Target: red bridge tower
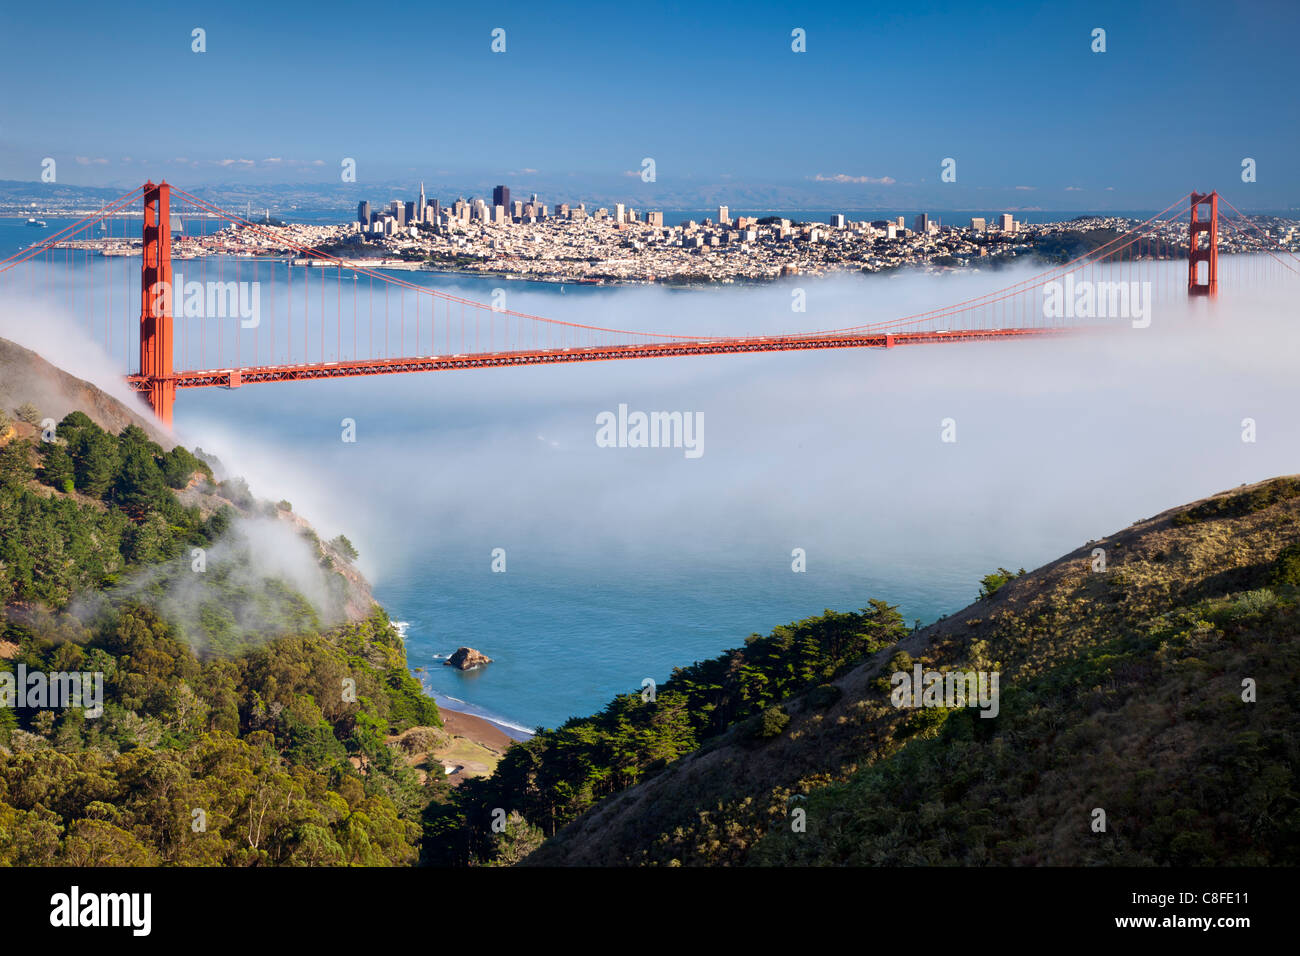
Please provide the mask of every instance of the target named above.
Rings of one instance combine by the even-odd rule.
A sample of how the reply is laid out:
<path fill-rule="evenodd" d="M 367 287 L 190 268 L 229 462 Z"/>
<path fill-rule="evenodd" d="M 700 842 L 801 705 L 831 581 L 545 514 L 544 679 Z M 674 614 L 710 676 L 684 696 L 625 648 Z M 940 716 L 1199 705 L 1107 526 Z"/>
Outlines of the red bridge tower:
<path fill-rule="evenodd" d="M 170 187 L 164 182 L 158 185 L 148 182 L 144 187 L 143 248 L 140 335 L 140 372 L 148 384 L 147 401 L 162 425 L 171 427 L 176 389 L 173 372 L 172 268 L 170 254 Z"/>
<path fill-rule="evenodd" d="M 1218 263 L 1218 193 L 1200 194 L 1193 192 L 1190 197 L 1191 202 L 1189 236 L 1189 269 L 1188 288 L 1189 296 L 1217 297 L 1218 287 L 1217 267 Z M 1204 221 L 1199 220 L 1198 211 L 1201 205 L 1209 205 L 1209 219 Z M 1207 273 L 1204 282 L 1200 281 L 1199 262 L 1207 262 Z M 1202 244 L 1201 235 L 1207 235 L 1208 243 Z"/>

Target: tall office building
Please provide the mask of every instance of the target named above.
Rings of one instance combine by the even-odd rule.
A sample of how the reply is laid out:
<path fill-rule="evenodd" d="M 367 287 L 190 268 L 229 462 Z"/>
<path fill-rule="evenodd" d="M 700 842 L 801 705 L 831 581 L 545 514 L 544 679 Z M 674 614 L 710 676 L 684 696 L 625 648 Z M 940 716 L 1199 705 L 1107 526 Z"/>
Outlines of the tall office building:
<path fill-rule="evenodd" d="M 927 213 L 921 213 L 915 217 L 914 226 L 914 232 L 923 235 L 928 234 L 929 230 L 929 218 Z"/>
<path fill-rule="evenodd" d="M 972 217 L 970 227 L 973 231 L 982 232 L 986 231 L 986 219 L 979 217 Z"/>
<path fill-rule="evenodd" d="M 499 185 L 494 188 L 492 206 L 500 206 L 510 209 L 510 191 L 508 187 L 504 185 Z"/>
<path fill-rule="evenodd" d="M 371 210 L 369 201 L 361 201 L 358 205 L 358 209 L 357 218 L 359 223 L 364 227 L 370 225 L 371 215 Z"/>
<path fill-rule="evenodd" d="M 720 225 L 730 225 L 729 207 L 725 205 L 720 205 L 718 208 L 718 213 L 717 220 Z"/>
<path fill-rule="evenodd" d="M 1000 218 L 1001 222 L 1001 230 L 1005 232 L 1011 232 L 1015 230 L 1013 214 L 1002 214 Z"/>
<path fill-rule="evenodd" d="M 616 223 L 621 224 L 625 222 L 625 205 L 621 203 L 616 203 L 614 217 Z"/>
<path fill-rule="evenodd" d="M 419 193 L 416 205 L 416 222 L 423 222 L 425 219 L 425 211 L 427 203 L 423 182 L 421 181 Z"/>

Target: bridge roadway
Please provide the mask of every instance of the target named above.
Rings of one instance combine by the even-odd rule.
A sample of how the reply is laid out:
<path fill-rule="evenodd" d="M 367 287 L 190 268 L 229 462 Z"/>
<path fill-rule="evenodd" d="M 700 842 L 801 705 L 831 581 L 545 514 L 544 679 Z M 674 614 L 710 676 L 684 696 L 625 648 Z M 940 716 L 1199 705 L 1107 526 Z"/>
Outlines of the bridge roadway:
<path fill-rule="evenodd" d="M 234 388 L 247 384 L 339 378 L 471 368 L 487 368 L 662 357 L 845 348 L 891 348 L 904 345 L 983 341 L 1078 331 L 1070 328 L 1010 328 L 1006 329 L 844 333 L 682 340 L 645 344 L 595 346 L 363 360 L 176 372 L 164 380 L 174 382 L 176 388 L 221 387 Z M 150 384 L 144 376 L 134 374 L 127 379 L 134 391 L 147 392 Z"/>

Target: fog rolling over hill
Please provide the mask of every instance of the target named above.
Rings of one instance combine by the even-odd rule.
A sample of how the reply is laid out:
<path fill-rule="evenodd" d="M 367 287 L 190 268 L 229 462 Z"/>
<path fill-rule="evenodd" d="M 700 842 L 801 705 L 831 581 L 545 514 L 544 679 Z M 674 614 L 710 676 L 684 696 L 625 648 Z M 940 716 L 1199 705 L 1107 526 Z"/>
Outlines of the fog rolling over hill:
<path fill-rule="evenodd" d="M 53 610 L 70 597 L 69 613 L 90 622 L 124 603 L 141 602 L 156 607 L 199 652 L 230 652 L 273 639 L 306 614 L 325 626 L 366 619 L 374 605 L 369 585 L 336 543 L 322 543 L 313 527 L 286 502 L 279 505 L 255 498 L 243 478 L 228 474 L 217 458 L 193 457 L 143 409 L 139 411 L 94 385 L 51 364 L 36 353 L 0 337 L 0 439 L 16 464 L 25 452 L 35 475 L 28 486 L 76 507 L 111 504 L 122 508 L 138 526 L 104 527 L 110 536 L 127 535 L 122 554 L 100 558 L 97 569 L 77 568 L 78 573 L 52 583 L 39 567 L 25 569 L 34 544 L 14 534 L 3 545 L 25 560 L 15 568 L 0 565 L 0 581 L 19 589 L 27 573 L 37 590 L 27 595 L 4 591 L 10 619 L 28 619 L 35 610 Z M 128 449 L 149 448 L 161 463 L 171 491 L 142 479 L 127 489 Z M 47 545 L 46 560 L 80 564 L 75 535 Z M 195 552 L 162 526 L 167 519 L 186 526 L 204 547 Z M 52 584 L 47 600 L 32 601 L 41 584 Z M 129 391 L 124 398 L 134 406 L 139 400 Z M 303 606 L 287 613 L 285 608 L 298 600 Z"/>
<path fill-rule="evenodd" d="M 103 428 L 115 434 L 128 425 L 134 424 L 147 432 L 151 438 L 165 448 L 174 447 L 176 440 L 156 423 L 146 406 L 141 407 L 136 397 L 128 392 L 119 377 L 115 380 L 108 374 L 101 356 L 91 359 L 97 377 L 107 376 L 116 388 L 112 394 L 48 361 L 40 354 L 0 337 L 0 408 L 10 413 L 23 403 L 30 403 L 44 415 L 57 421 L 73 411 L 82 411 Z"/>
<path fill-rule="evenodd" d="M 0 866 L 144 866 L 401 865 L 417 861 L 420 807 L 448 790 L 441 754 L 471 752 L 486 766 L 496 754 L 443 731 L 440 711 L 408 670 L 403 642 L 352 563 L 358 555 L 345 536 L 324 542 L 287 502 L 256 499 L 243 480 L 225 475 L 218 461 L 173 444 L 166 449 L 110 397 L 5 341 L 0 355 L 23 364 L 5 380 L 4 395 L 18 406 L 0 410 L 0 822 Z M 61 402 L 84 403 L 47 426 Z"/>

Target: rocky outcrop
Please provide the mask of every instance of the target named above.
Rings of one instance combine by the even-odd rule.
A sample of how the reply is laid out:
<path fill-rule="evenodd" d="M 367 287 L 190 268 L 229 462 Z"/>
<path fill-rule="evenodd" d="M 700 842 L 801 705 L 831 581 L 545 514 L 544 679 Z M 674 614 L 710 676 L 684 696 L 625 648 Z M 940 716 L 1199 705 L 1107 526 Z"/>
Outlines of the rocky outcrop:
<path fill-rule="evenodd" d="M 462 646 L 458 649 L 444 661 L 444 665 L 455 667 L 463 671 L 472 669 L 492 662 L 491 658 L 472 648 Z"/>

